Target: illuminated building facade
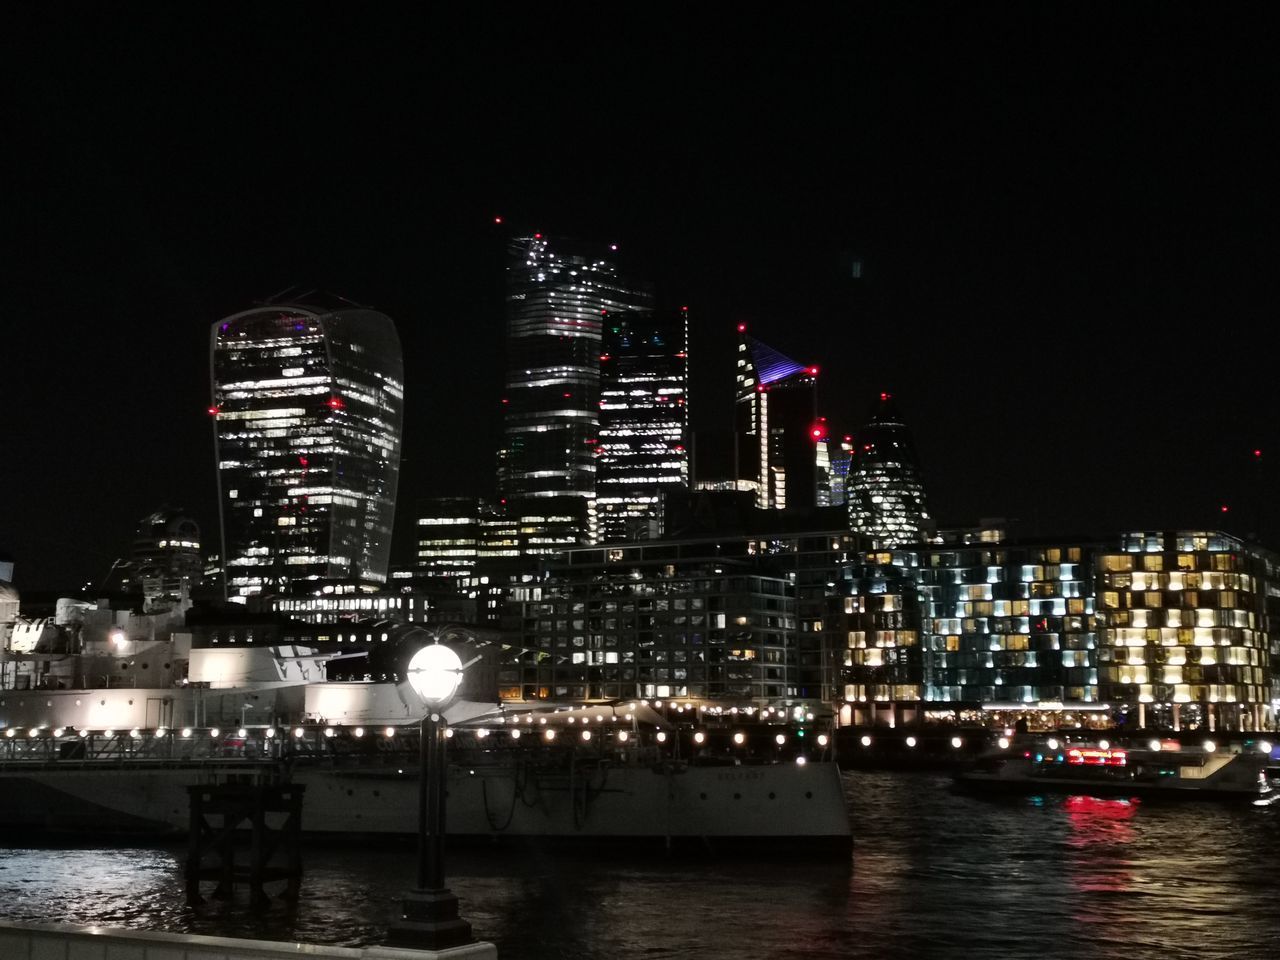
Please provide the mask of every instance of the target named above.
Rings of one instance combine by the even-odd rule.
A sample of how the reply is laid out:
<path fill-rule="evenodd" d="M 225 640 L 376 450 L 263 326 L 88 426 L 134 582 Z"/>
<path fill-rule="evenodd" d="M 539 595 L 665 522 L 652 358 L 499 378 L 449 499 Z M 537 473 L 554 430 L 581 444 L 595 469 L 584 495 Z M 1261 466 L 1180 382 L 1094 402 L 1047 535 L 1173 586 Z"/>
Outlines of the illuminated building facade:
<path fill-rule="evenodd" d="M 147 516 L 140 523 L 134 540 L 129 570 L 132 584 L 143 593 L 145 608 L 174 602 L 189 596 L 200 583 L 204 568 L 199 525 L 182 511 L 166 508 Z"/>
<path fill-rule="evenodd" d="M 1277 557 L 1222 532 L 1176 532 L 1130 533 L 1121 538 L 1119 548 L 1099 555 L 1098 586 L 1104 643 L 1099 667 L 1104 698 L 1136 705 L 1143 722 L 1174 729 L 1197 725 L 1202 729 L 1274 729 L 1280 704 L 1275 669 L 1280 663 L 1280 643 L 1274 628 L 1280 603 Z"/>
<path fill-rule="evenodd" d="M 868 423 L 854 435 L 846 487 L 846 498 L 851 528 L 869 537 L 883 548 L 921 542 L 930 524 L 922 476 L 911 433 L 903 421 L 890 394 L 882 393 Z"/>
<path fill-rule="evenodd" d="M 844 723 L 895 723 L 930 717 L 999 718 L 1003 724 L 1019 716 L 1041 716 L 1045 725 L 1123 723 L 1140 729 L 1275 730 L 1280 699 L 1273 663 L 1280 662 L 1280 643 L 1270 626 L 1280 612 L 1280 562 L 1274 555 L 1223 533 L 1182 531 L 1128 534 L 1101 542 L 1015 543 L 984 539 L 917 549 L 871 552 L 844 570 L 827 607 L 828 650 L 844 651 L 845 687 L 841 718 Z"/>
<path fill-rule="evenodd" d="M 689 480 L 688 427 L 688 309 L 673 312 L 611 314 L 604 317 L 601 374 L 600 418 L 596 486 L 596 518 L 601 542 L 660 537 L 661 533 L 660 499 L 664 488 L 686 488 Z"/>
<path fill-rule="evenodd" d="M 480 549 L 482 502 L 476 498 L 454 497 L 428 499 L 420 504 L 416 520 L 417 534 L 416 569 L 426 576 L 452 578 L 465 577 L 474 569 Z"/>
<path fill-rule="evenodd" d="M 612 248 L 535 235 L 511 240 L 507 270 L 507 349 L 504 406 L 504 443 L 499 455 L 499 489 L 510 516 L 519 518 L 532 552 L 552 553 L 591 539 L 594 520 L 592 505 L 596 492 L 596 449 L 599 437 L 602 318 L 607 314 L 652 310 L 652 293 L 622 277 L 611 255 Z"/>
<path fill-rule="evenodd" d="M 808 508 L 819 504 L 817 441 L 826 439 L 826 425 L 819 423 L 816 413 L 817 367 L 799 363 L 746 334 L 746 326 L 740 323 L 736 362 L 736 420 L 738 480 L 755 483 L 757 505 L 764 509 Z"/>
<path fill-rule="evenodd" d="M 303 302 L 268 305 L 233 315 L 213 325 L 211 335 L 212 416 L 217 458 L 225 588 L 229 596 L 314 591 L 323 582 L 344 584 L 351 590 L 385 583 L 400 460 L 403 401 L 403 365 L 399 340 L 391 319 L 377 312 L 351 305 Z"/>

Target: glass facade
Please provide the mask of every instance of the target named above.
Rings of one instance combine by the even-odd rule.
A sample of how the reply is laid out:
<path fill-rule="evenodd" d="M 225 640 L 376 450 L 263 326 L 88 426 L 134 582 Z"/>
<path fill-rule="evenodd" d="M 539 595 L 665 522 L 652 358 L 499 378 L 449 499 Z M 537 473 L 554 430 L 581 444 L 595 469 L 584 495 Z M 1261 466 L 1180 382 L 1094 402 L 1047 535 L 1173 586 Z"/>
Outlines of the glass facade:
<path fill-rule="evenodd" d="M 922 541 L 929 524 L 923 480 L 911 434 L 899 415 L 891 394 L 882 393 L 869 422 L 854 436 L 850 465 L 847 473 L 846 494 L 851 528 L 870 537 L 879 546 L 890 547 Z"/>
<path fill-rule="evenodd" d="M 392 321 L 380 313 L 347 305 L 333 308 L 303 304 L 272 305 L 245 311 L 214 324 L 211 334 L 212 417 L 217 455 L 225 585 L 228 596 L 305 591 L 326 580 L 380 585 L 386 581 L 400 458 L 403 405 L 403 365 L 399 340 Z"/>
<path fill-rule="evenodd" d="M 846 699 L 855 722 L 875 722 L 876 703 L 898 714 L 931 709 L 1044 713 L 1058 723 L 1101 711 L 1113 722 L 1164 729 L 1273 729 L 1280 706 L 1273 665 L 1280 653 L 1271 625 L 1280 611 L 1280 569 L 1274 556 L 1223 533 L 1130 533 L 1104 544 L 1096 542 L 950 544 L 931 548 L 872 552 L 845 568 L 827 605 L 826 642 L 832 656 L 843 650 Z"/>
<path fill-rule="evenodd" d="M 596 494 L 596 449 L 599 439 L 602 319 L 605 314 L 652 310 L 652 292 L 623 278 L 605 246 L 535 236 L 512 239 L 508 249 L 507 282 L 507 322 L 504 442 L 499 454 L 499 491 L 511 514 L 522 517 L 523 526 L 539 528 L 532 535 L 550 553 L 591 539 L 594 519 L 590 502 Z"/>
<path fill-rule="evenodd" d="M 755 484 L 757 505 L 763 509 L 809 508 L 819 504 L 818 440 L 825 439 L 825 426 L 817 435 L 816 390 L 818 368 L 795 361 L 745 333 L 745 325 L 740 324 L 736 363 L 736 422 L 738 479 Z M 825 497 L 829 500 L 829 483 Z"/>
<path fill-rule="evenodd" d="M 660 496 L 664 488 L 687 488 L 689 476 L 688 433 L 688 318 L 686 308 L 676 312 L 615 314 L 604 316 L 599 441 L 597 446 L 596 513 L 600 540 L 605 542 L 661 536 Z"/>
<path fill-rule="evenodd" d="M 477 498 L 447 497 L 427 500 L 420 504 L 416 521 L 417 533 L 416 568 L 426 576 L 456 578 L 468 576 L 475 568 L 480 549 L 482 504 Z"/>
<path fill-rule="evenodd" d="M 1198 724 L 1210 728 L 1261 729 L 1266 718 L 1275 716 L 1272 638 L 1268 606 L 1274 615 L 1276 587 L 1274 558 L 1229 535 L 1214 532 L 1133 533 L 1122 537 L 1120 548 L 1099 556 L 1098 587 L 1105 642 L 1100 665 L 1103 696 L 1114 701 L 1139 704 L 1145 720 L 1173 728 Z"/>

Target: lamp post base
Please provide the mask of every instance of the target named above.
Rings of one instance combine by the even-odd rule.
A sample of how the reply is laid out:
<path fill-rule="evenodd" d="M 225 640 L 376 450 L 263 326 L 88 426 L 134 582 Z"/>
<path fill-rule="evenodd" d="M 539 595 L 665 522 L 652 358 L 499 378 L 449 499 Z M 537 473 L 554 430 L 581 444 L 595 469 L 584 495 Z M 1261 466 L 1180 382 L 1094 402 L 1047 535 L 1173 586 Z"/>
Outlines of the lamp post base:
<path fill-rule="evenodd" d="M 471 924 L 458 916 L 458 898 L 447 889 L 416 889 L 406 894 L 402 902 L 404 916 L 387 928 L 386 944 L 393 946 L 437 950 L 473 943 Z"/>

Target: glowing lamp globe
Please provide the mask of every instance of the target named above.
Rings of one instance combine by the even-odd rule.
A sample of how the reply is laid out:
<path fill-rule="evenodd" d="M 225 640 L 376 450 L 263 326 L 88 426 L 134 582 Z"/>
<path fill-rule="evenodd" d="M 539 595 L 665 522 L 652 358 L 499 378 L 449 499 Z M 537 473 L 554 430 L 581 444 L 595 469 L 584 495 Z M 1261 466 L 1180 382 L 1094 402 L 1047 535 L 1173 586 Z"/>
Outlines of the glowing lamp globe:
<path fill-rule="evenodd" d="M 438 708 L 444 705 L 454 696 L 461 682 L 462 664 L 457 654 L 451 648 L 438 644 L 433 644 L 422 648 L 414 654 L 407 667 L 407 677 L 411 686 L 427 705 Z"/>

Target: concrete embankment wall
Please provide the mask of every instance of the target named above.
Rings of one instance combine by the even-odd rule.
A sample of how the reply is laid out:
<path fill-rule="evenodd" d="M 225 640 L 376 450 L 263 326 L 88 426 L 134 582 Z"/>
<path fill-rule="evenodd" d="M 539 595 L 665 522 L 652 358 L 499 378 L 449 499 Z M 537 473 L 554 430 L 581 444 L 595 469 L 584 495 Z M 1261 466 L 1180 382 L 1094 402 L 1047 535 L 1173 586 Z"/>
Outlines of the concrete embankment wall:
<path fill-rule="evenodd" d="M 4 960 L 282 960 L 287 957 L 315 960 L 497 960 L 494 944 L 480 943 L 438 951 L 426 951 L 378 946 L 355 948 L 284 942 L 262 941 L 64 925 L 25 924 L 0 921 L 0 957 Z"/>

